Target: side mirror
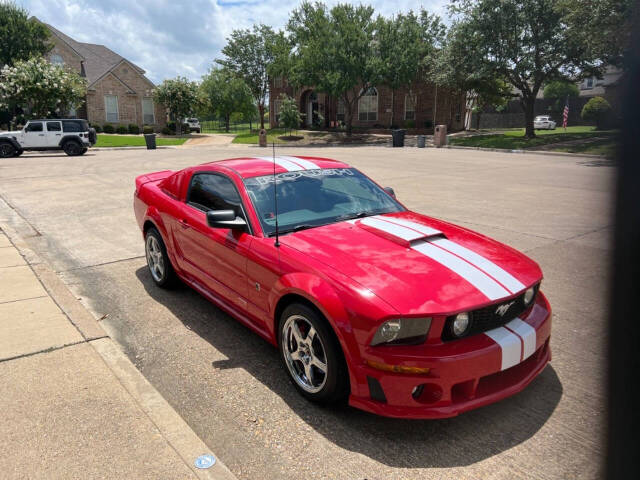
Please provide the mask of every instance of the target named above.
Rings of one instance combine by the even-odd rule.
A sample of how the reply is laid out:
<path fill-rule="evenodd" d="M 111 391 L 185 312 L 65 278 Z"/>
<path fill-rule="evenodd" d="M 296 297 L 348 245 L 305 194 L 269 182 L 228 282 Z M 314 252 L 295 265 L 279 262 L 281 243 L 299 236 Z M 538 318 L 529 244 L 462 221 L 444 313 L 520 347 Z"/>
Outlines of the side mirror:
<path fill-rule="evenodd" d="M 244 231 L 246 228 L 246 224 L 245 220 L 237 216 L 233 210 L 209 210 L 206 215 L 208 225 L 213 228 L 221 228 Z"/>
<path fill-rule="evenodd" d="M 384 187 L 384 191 L 389 195 L 395 199 L 396 197 L 394 189 L 391 187 Z"/>

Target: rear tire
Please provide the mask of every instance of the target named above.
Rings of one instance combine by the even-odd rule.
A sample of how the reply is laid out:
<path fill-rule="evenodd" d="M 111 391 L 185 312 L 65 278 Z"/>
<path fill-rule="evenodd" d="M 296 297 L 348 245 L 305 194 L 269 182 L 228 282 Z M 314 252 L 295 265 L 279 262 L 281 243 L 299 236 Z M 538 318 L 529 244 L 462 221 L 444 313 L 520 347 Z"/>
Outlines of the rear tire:
<path fill-rule="evenodd" d="M 10 158 L 16 156 L 18 151 L 17 150 L 11 143 L 7 142 L 3 142 L 1 143 L 0 144 L 0 158 Z"/>
<path fill-rule="evenodd" d="M 156 228 L 152 227 L 147 230 L 145 237 L 145 253 L 149 270 L 154 283 L 161 288 L 172 288 L 177 282 L 177 276 L 173 268 L 167 253 L 165 245 L 161 235 Z"/>
<path fill-rule="evenodd" d="M 299 303 L 295 303 L 286 307 L 279 320 L 278 333 L 278 342 L 282 363 L 291 381 L 301 395 L 314 402 L 322 404 L 340 403 L 345 401 L 349 392 L 349 377 L 348 370 L 341 347 L 329 324 L 318 312 L 306 305 Z"/>
<path fill-rule="evenodd" d="M 64 143 L 62 147 L 65 153 L 69 156 L 78 156 L 83 154 L 83 149 L 82 145 L 78 142 L 74 140 L 69 140 Z"/>

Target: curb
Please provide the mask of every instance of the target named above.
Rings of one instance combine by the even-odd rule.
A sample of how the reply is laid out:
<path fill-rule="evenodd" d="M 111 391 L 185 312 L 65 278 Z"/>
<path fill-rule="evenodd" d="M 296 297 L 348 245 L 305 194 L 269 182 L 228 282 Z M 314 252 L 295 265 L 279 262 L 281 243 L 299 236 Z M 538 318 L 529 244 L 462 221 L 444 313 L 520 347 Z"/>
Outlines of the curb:
<path fill-rule="evenodd" d="M 235 480 L 237 479 L 216 455 L 216 463 L 209 469 L 197 469 L 193 463 L 197 457 L 205 453 L 210 452 L 209 448 L 142 374 L 108 335 L 94 317 L 78 300 L 51 268 L 33 251 L 13 228 L 0 218 L 0 227 L 31 268 L 49 295 L 80 333 L 84 339 L 98 354 L 119 382 L 154 425 L 162 436 L 197 477 L 202 480 Z"/>
<path fill-rule="evenodd" d="M 590 158 L 602 159 L 607 157 L 603 155 L 587 154 L 564 152 L 559 152 L 535 150 L 509 149 L 488 148 L 482 147 L 454 146 L 452 145 L 447 145 L 439 148 L 483 151 L 508 153 L 529 154 L 545 155 L 548 156 L 560 156 Z"/>

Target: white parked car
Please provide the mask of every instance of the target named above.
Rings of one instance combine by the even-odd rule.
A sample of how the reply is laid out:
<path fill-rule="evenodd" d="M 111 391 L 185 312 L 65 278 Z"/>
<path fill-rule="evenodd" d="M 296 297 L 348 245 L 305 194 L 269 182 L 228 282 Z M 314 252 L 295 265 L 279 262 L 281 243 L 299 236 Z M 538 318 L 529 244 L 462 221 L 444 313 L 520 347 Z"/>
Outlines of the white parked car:
<path fill-rule="evenodd" d="M 83 155 L 87 149 L 96 143 L 97 137 L 95 129 L 91 128 L 86 120 L 80 119 L 41 119 L 28 121 L 22 129 L 17 131 L 0 132 L 0 157 L 6 158 L 20 155 L 27 150 L 37 151 L 42 150 L 62 150 L 69 156 Z"/>
<path fill-rule="evenodd" d="M 554 130 L 556 127 L 556 122 L 552 120 L 549 116 L 537 116 L 534 120 L 534 129 L 543 129 Z"/>
<path fill-rule="evenodd" d="M 201 128 L 199 120 L 196 118 L 190 118 L 186 119 L 186 123 L 190 126 L 189 127 L 190 132 L 196 131 L 197 133 L 201 133 Z"/>

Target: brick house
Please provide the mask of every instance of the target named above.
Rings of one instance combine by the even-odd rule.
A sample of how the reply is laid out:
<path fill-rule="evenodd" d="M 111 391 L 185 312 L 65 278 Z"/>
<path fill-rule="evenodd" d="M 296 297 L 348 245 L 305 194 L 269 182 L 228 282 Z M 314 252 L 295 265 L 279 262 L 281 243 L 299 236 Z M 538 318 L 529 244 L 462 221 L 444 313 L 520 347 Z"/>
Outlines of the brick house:
<path fill-rule="evenodd" d="M 50 40 L 54 46 L 48 57 L 52 63 L 66 66 L 87 79 L 88 89 L 84 104 L 75 112 L 69 112 L 69 116 L 75 116 L 86 119 L 93 125 L 103 125 L 107 123 L 114 125 L 123 125 L 136 124 L 140 127 L 150 125 L 158 132 L 166 123 L 166 112 L 163 106 L 154 104 L 152 92 L 155 86 L 146 76 L 143 69 L 104 46 L 75 41 L 50 25 L 44 24 L 51 32 Z"/>
<path fill-rule="evenodd" d="M 353 127 L 370 130 L 390 128 L 391 120 L 391 108 L 392 96 L 395 107 L 394 122 L 395 126 L 423 131 L 433 131 L 434 109 L 435 111 L 435 125 L 444 124 L 452 131 L 464 129 L 465 111 L 465 95 L 453 94 L 446 89 L 437 89 L 433 85 L 426 82 L 414 82 L 411 88 L 398 89 L 393 97 L 390 89 L 383 85 L 372 87 L 359 101 L 353 116 Z M 313 87 L 305 87 L 297 89 L 287 84 L 286 78 L 276 77 L 270 80 L 269 124 L 272 128 L 278 125 L 281 102 L 280 97 L 283 93 L 295 99 L 301 113 L 305 114 L 301 127 L 312 127 L 331 128 L 344 121 L 344 105 L 337 99 L 327 94 L 315 91 Z M 437 95 L 437 108 L 435 108 L 436 97 Z"/>

